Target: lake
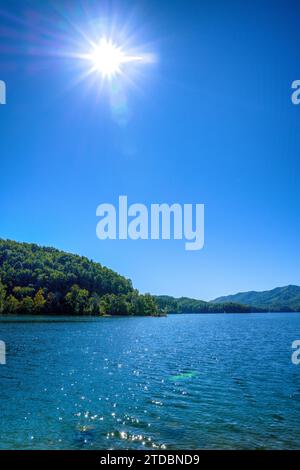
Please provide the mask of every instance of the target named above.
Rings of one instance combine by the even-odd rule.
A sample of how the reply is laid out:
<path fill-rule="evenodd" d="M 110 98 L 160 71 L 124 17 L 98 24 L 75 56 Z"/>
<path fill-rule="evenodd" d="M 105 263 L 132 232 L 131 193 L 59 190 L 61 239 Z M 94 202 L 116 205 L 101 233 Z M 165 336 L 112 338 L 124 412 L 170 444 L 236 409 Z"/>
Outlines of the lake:
<path fill-rule="evenodd" d="M 0 365 L 1 398 L 0 403 L 0 449 L 270 449 L 300 449 L 300 367 L 291 364 L 292 341 L 300 338 L 300 314 L 280 314 L 222 315 L 187 314 L 156 318 L 141 317 L 123 318 L 26 318 L 0 317 L 0 340 L 5 341 L 7 349 L 7 365 Z"/>

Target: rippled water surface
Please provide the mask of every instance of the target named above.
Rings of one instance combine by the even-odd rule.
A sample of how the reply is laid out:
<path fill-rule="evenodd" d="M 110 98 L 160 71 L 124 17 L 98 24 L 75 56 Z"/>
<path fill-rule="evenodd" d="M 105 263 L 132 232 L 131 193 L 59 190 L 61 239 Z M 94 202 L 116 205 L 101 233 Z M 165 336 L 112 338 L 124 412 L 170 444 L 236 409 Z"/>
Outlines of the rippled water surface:
<path fill-rule="evenodd" d="M 54 319 L 28 319 L 22 322 L 2 317 L 0 324 L 0 340 L 5 340 L 7 347 L 7 365 L 0 366 L 1 399 L 0 404 L 0 448 L 5 449 L 165 449 L 211 449 L 300 448 L 300 367 L 291 364 L 292 342 L 300 337 L 300 314 L 258 314 L 253 315 L 171 315 L 166 318 L 102 318 L 91 320 L 60 318 L 59 322 Z"/>

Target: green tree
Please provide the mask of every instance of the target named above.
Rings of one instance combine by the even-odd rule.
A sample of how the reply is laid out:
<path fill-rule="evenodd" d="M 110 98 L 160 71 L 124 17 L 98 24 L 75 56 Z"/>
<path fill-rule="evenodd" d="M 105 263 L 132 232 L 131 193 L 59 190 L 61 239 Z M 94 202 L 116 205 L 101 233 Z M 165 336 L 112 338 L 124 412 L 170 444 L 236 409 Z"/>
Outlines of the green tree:
<path fill-rule="evenodd" d="M 109 308 L 109 303 L 106 297 L 107 296 L 103 296 L 100 300 L 99 305 L 99 313 L 100 315 L 104 315 L 108 314 Z"/>
<path fill-rule="evenodd" d="M 44 312 L 53 314 L 54 313 L 60 313 L 61 310 L 60 295 L 59 293 L 49 292 L 46 299 L 46 303 L 44 308 Z"/>
<path fill-rule="evenodd" d="M 33 308 L 35 313 L 42 313 L 44 309 L 46 302 L 46 300 L 44 296 L 44 291 L 41 287 L 36 294 L 33 300 Z"/>
<path fill-rule="evenodd" d="M 20 308 L 20 303 L 13 295 L 9 295 L 6 299 L 5 304 L 5 312 L 7 313 L 14 314 L 18 313 L 18 312 Z"/>
<path fill-rule="evenodd" d="M 5 307 L 6 289 L 4 285 L 3 285 L 1 281 L 0 282 L 0 314 L 4 313 Z"/>
<path fill-rule="evenodd" d="M 34 313 L 34 303 L 32 298 L 28 296 L 27 296 L 20 302 L 20 306 L 19 308 L 21 313 L 30 314 Z"/>
<path fill-rule="evenodd" d="M 77 315 L 89 314 L 88 304 L 89 298 L 89 293 L 86 289 L 82 289 L 77 285 L 73 285 L 70 290 L 65 297 L 65 303 L 67 308 L 70 313 Z"/>
<path fill-rule="evenodd" d="M 33 297 L 35 290 L 33 287 L 23 286 L 15 286 L 13 289 L 13 294 L 18 300 L 22 300 L 26 297 Z"/>
<path fill-rule="evenodd" d="M 142 295 L 143 301 L 143 315 L 152 316 L 154 316 L 158 314 L 158 308 L 154 298 L 149 294 L 148 293 L 143 296 Z"/>
<path fill-rule="evenodd" d="M 99 315 L 100 313 L 100 299 L 98 295 L 97 294 L 93 294 L 88 300 L 88 310 L 90 315 Z"/>

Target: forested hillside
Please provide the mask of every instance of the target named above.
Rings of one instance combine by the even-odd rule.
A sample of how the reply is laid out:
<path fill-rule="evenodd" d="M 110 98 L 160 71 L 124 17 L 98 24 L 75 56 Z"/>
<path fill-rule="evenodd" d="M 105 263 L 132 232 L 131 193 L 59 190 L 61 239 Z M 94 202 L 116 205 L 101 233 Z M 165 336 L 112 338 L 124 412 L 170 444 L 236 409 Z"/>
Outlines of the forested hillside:
<path fill-rule="evenodd" d="M 22 243 L 0 239 L 0 313 L 93 315 L 105 314 L 118 315 L 156 315 L 158 311 L 154 298 L 149 294 L 141 295 L 133 287 L 131 281 L 109 269 L 84 257 L 63 252 L 53 248 L 41 247 L 35 244 Z"/>

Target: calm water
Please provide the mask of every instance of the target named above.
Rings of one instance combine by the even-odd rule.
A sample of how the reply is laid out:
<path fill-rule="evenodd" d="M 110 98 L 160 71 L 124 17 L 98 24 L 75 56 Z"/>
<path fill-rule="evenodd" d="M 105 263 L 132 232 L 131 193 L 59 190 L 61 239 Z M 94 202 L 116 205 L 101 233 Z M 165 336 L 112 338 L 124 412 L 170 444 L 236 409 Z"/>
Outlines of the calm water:
<path fill-rule="evenodd" d="M 167 318 L 106 318 L 84 321 L 64 319 L 53 321 L 0 322 L 0 338 L 8 344 L 7 366 L 0 366 L 1 397 L 0 404 L 0 449 L 158 449 L 211 449 L 300 448 L 300 368 L 291 363 L 291 342 L 300 337 L 300 314 L 261 314 L 255 315 L 172 315 Z"/>

